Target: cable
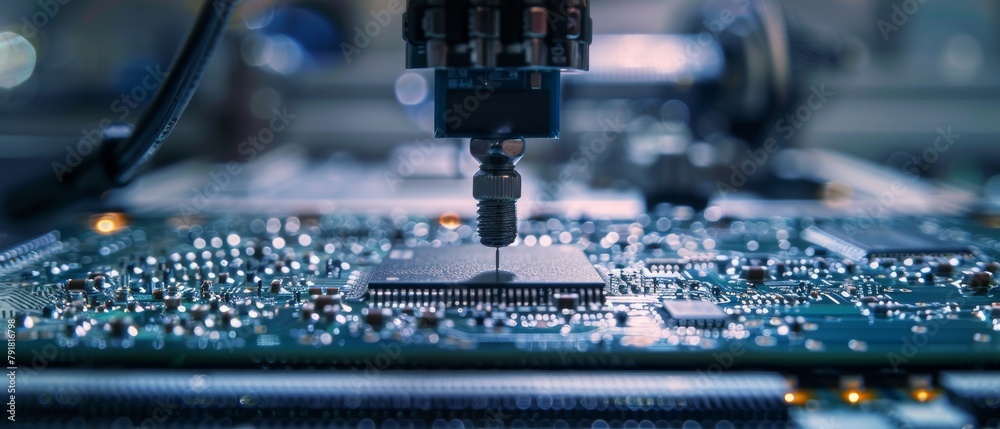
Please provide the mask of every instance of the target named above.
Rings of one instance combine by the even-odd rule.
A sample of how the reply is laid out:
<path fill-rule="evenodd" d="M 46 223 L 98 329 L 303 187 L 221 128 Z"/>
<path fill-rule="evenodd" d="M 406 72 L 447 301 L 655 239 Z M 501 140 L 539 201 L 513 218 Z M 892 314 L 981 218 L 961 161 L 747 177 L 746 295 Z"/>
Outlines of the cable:
<path fill-rule="evenodd" d="M 176 58 L 167 78 L 153 100 L 151 108 L 145 113 L 132 134 L 122 145 L 112 148 L 111 166 L 112 180 L 119 186 L 129 183 L 147 165 L 162 146 L 191 100 L 201 81 L 205 71 L 217 48 L 238 0 L 206 0 L 191 32 L 181 51 Z"/>
<path fill-rule="evenodd" d="M 132 130 L 127 127 L 115 126 L 103 130 L 102 146 L 63 177 L 46 174 L 12 191 L 4 199 L 5 211 L 14 219 L 37 219 L 59 209 L 65 209 L 71 205 L 97 199 L 110 189 L 128 184 L 146 167 L 173 130 L 194 95 L 215 52 L 223 37 L 227 24 L 240 0 L 206 0 L 199 13 L 195 23 L 174 61 L 164 82 L 152 101 L 151 106 Z"/>

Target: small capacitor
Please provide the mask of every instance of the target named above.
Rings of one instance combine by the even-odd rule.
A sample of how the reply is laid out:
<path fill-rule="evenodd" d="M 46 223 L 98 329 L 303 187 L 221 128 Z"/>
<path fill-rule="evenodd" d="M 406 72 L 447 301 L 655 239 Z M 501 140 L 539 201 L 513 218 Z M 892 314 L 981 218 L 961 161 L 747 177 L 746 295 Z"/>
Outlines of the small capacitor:
<path fill-rule="evenodd" d="M 438 327 L 440 320 L 440 314 L 444 311 L 432 307 L 425 311 L 421 312 L 420 317 L 418 323 L 419 327 L 424 328 L 428 328 L 432 329 Z"/>
<path fill-rule="evenodd" d="M 985 268 L 985 271 L 995 275 L 996 274 L 1000 271 L 1000 262 L 992 262 L 988 264 L 987 264 Z"/>
<path fill-rule="evenodd" d="M 749 282 L 754 282 L 759 283 L 765 281 L 767 276 L 767 271 L 764 267 L 760 266 L 751 266 L 747 267 L 744 267 L 741 277 L 745 279 Z"/>
<path fill-rule="evenodd" d="M 322 317 L 325 322 L 330 323 L 334 322 L 336 319 L 336 310 L 333 306 L 328 306 L 323 308 L 322 313 Z"/>
<path fill-rule="evenodd" d="M 988 272 L 977 272 L 972 274 L 969 278 L 968 283 L 969 286 L 978 293 L 983 293 L 989 291 L 991 279 L 992 275 Z"/>
<path fill-rule="evenodd" d="M 310 320 L 313 313 L 315 309 L 315 305 L 311 303 L 304 303 L 301 308 L 301 316 L 302 320 L 306 321 Z"/>
<path fill-rule="evenodd" d="M 560 311 L 575 311 L 580 304 L 580 297 L 578 293 L 560 293 L 553 296 L 557 310 Z"/>
<path fill-rule="evenodd" d="M 380 328 L 384 325 L 386 321 L 392 317 L 392 311 L 389 309 L 367 308 L 362 309 L 363 321 L 374 328 Z"/>
<path fill-rule="evenodd" d="M 181 302 L 181 298 L 177 296 L 169 296 L 164 298 L 164 305 L 165 309 L 170 310 L 177 310 L 180 306 Z"/>

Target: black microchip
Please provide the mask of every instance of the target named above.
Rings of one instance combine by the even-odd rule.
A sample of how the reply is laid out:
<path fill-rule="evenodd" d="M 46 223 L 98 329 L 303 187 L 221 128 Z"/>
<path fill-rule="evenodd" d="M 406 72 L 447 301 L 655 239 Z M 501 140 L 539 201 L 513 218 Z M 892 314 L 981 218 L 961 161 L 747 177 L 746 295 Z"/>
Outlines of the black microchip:
<path fill-rule="evenodd" d="M 962 255 L 971 253 L 970 247 L 942 240 L 919 231 L 899 228 L 893 229 L 869 229 L 852 231 L 838 226 L 812 226 L 803 231 L 803 238 L 826 249 L 854 259 L 888 257 L 951 255 Z"/>
<path fill-rule="evenodd" d="M 378 304 L 393 303 L 462 305 L 489 304 L 526 305 L 548 305 L 555 293 L 579 293 L 582 304 L 600 303 L 603 298 L 604 282 L 580 249 L 572 246 L 529 247 L 519 246 L 501 249 L 501 268 L 499 272 L 494 269 L 495 249 L 475 245 L 471 246 L 404 248 L 394 249 L 375 271 L 369 283 L 369 297 Z"/>

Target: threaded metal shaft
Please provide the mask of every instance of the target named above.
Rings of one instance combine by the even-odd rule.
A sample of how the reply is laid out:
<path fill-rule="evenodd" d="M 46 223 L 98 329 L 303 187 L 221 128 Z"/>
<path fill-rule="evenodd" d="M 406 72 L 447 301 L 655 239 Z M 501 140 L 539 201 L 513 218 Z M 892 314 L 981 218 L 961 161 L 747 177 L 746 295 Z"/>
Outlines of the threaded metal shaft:
<path fill-rule="evenodd" d="M 480 164 L 480 170 L 473 178 L 473 196 L 478 202 L 478 232 L 483 246 L 499 248 L 511 245 L 517 237 L 518 229 L 516 203 L 521 196 L 521 176 L 515 170 L 515 164 L 524 155 L 525 143 L 523 139 L 473 139 L 470 143 L 471 154 Z"/>
<path fill-rule="evenodd" d="M 515 200 L 498 200 L 489 199 L 478 202 L 478 228 L 481 244 L 488 247 L 506 247 L 513 243 L 517 236 L 517 213 Z"/>

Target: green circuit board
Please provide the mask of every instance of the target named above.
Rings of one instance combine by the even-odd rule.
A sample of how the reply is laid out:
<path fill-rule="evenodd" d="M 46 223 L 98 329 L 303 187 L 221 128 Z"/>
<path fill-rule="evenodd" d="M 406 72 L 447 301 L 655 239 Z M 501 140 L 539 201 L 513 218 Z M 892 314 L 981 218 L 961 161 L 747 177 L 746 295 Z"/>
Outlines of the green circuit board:
<path fill-rule="evenodd" d="M 483 369 L 691 371 L 698 374 L 768 371 L 784 374 L 788 392 L 809 392 L 808 397 L 840 399 L 853 382 L 861 401 L 870 396 L 910 398 L 915 374 L 931 374 L 924 395 L 933 394 L 940 371 L 994 369 L 1000 360 L 1000 298 L 996 283 L 998 242 L 994 229 L 968 220 L 901 218 L 863 227 L 851 219 L 715 219 L 680 207 L 625 221 L 597 221 L 554 218 L 523 220 L 516 245 L 501 251 L 501 270 L 493 269 L 493 250 L 477 245 L 474 224 L 452 215 L 428 218 L 401 215 L 387 218 L 328 215 L 241 217 L 212 219 L 134 218 L 118 213 L 96 215 L 3 252 L 1 309 L 16 335 L 18 368 L 30 375 L 43 369 L 300 370 L 346 370 L 364 374 L 398 370 Z M 783 397 L 795 405 L 803 396 Z"/>

